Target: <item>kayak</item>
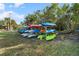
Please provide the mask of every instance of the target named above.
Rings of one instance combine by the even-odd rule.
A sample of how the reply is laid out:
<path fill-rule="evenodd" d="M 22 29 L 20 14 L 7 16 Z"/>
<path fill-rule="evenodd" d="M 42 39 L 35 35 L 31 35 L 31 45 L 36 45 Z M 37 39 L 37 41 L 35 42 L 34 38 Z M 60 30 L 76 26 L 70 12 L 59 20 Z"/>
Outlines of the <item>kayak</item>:
<path fill-rule="evenodd" d="M 54 29 L 50 29 L 52 30 L 46 30 L 46 33 L 53 33 L 57 31 Z"/>
<path fill-rule="evenodd" d="M 56 26 L 56 24 L 52 23 L 45 22 L 47 23 L 42 23 L 43 26 Z"/>
<path fill-rule="evenodd" d="M 28 33 L 27 33 L 20 34 L 24 37 L 26 37 L 30 34 Z"/>
<path fill-rule="evenodd" d="M 46 38 L 46 40 L 52 40 L 56 38 L 56 34 L 50 34 L 52 35 L 47 35 Z"/>
<path fill-rule="evenodd" d="M 38 39 L 43 40 L 45 35 L 40 35 L 36 38 L 40 38 Z"/>
<path fill-rule="evenodd" d="M 37 29 L 32 31 L 34 32 L 32 33 L 39 33 L 41 31 Z"/>
<path fill-rule="evenodd" d="M 41 28 L 41 25 L 29 25 L 29 28 Z"/>
<path fill-rule="evenodd" d="M 36 37 L 38 35 L 31 33 L 28 35 L 28 38 Z"/>
<path fill-rule="evenodd" d="M 47 35 L 47 36 L 43 34 L 44 35 L 40 35 L 36 38 L 39 38 L 41 40 L 45 39 L 48 40 L 52 40 L 56 38 L 56 34 Z"/>

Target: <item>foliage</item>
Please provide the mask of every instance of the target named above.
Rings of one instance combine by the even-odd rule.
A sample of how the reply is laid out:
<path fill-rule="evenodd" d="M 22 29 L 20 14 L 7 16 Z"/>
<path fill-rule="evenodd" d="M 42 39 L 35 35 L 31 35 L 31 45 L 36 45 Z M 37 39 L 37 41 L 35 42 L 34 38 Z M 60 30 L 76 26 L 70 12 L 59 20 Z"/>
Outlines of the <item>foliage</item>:
<path fill-rule="evenodd" d="M 55 3 L 51 4 L 52 5 L 48 6 L 42 10 L 37 10 L 36 12 L 25 17 L 26 21 L 25 19 L 24 24 L 28 24 L 26 23 L 33 24 L 38 24 L 42 22 L 53 22 L 57 24 L 57 29 L 61 31 L 63 30 L 68 32 L 69 31 L 70 32 L 76 29 L 77 26 L 78 28 L 79 22 L 79 15 L 78 17 L 79 13 L 79 4 L 75 3 L 76 4 L 63 4 L 62 8 L 61 6 L 58 5 L 60 4 L 53 4 Z"/>
<path fill-rule="evenodd" d="M 3 26 L 7 27 L 7 30 L 12 30 L 17 28 L 17 22 L 16 24 L 15 20 L 8 18 L 3 18 L 5 19 L 0 21 L 0 25 L 5 25 Z"/>

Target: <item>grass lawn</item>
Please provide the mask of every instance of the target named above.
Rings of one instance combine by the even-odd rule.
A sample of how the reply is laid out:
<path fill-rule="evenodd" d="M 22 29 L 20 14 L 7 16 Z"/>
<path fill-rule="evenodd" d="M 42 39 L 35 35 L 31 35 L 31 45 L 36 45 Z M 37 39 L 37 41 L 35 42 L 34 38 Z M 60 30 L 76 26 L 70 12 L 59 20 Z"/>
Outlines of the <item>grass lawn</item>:
<path fill-rule="evenodd" d="M 67 35 L 58 36 L 55 40 L 51 41 L 42 40 L 34 39 L 30 39 L 24 38 L 19 35 L 19 33 L 15 32 L 7 32 L 3 33 L 5 32 L 0 32 L 0 55 L 3 56 L 18 56 L 16 55 L 21 56 L 37 56 L 41 55 L 46 56 L 64 56 L 62 55 L 67 56 L 72 56 L 70 55 L 75 56 L 79 56 L 79 41 L 78 41 L 75 39 L 65 38 L 69 36 L 70 35 L 66 36 Z M 77 36 L 76 34 L 75 36 Z M 78 38 L 79 40 L 79 37 Z"/>

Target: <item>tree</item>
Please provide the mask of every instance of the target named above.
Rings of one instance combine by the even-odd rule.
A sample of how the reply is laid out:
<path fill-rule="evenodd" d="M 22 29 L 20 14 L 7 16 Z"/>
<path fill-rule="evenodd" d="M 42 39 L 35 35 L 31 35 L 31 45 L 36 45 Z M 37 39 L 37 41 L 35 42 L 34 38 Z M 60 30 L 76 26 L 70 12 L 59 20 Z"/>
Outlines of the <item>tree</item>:
<path fill-rule="evenodd" d="M 72 18 L 73 28 L 72 29 L 74 30 L 78 27 L 79 23 L 79 15 L 78 17 L 79 13 L 79 4 L 76 3 L 72 5 L 71 12 L 73 13 Z"/>
<path fill-rule="evenodd" d="M 10 19 L 11 20 L 10 18 L 4 18 L 5 25 L 7 26 L 7 30 L 10 30 L 11 23 Z"/>
<path fill-rule="evenodd" d="M 16 21 L 10 18 L 4 18 L 4 22 L 6 27 L 7 25 L 7 30 L 12 30 L 17 28 L 17 23 L 15 22 Z"/>
<path fill-rule="evenodd" d="M 78 17 L 79 13 L 79 4 L 63 4 L 62 8 L 61 6 L 58 5 L 60 4 L 51 4 L 51 5 L 46 7 L 42 10 L 38 10 L 34 13 L 27 16 L 26 16 L 25 20 L 26 18 L 26 22 L 24 23 L 37 24 L 35 23 L 49 22 L 53 22 L 57 24 L 57 29 L 61 31 L 68 32 L 66 33 L 74 31 L 76 28 L 77 26 L 78 28 L 79 20 L 79 15 Z"/>
<path fill-rule="evenodd" d="M 0 25 L 4 25 L 4 20 L 0 20 Z"/>
<path fill-rule="evenodd" d="M 46 20 L 46 22 L 56 22 L 57 21 L 57 17 L 58 7 L 59 9 L 58 4 L 50 4 L 52 5 L 48 7 L 48 5 L 44 10 L 44 17 Z"/>
<path fill-rule="evenodd" d="M 11 29 L 13 30 L 17 29 L 18 26 L 16 22 L 14 21 L 16 20 L 11 20 Z"/>

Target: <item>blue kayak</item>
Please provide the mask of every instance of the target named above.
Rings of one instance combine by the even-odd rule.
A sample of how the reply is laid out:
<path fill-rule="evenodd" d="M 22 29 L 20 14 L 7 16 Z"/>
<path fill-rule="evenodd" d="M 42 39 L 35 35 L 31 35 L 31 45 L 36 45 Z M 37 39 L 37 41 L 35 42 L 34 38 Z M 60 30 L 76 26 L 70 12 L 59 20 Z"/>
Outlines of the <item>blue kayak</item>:
<path fill-rule="evenodd" d="M 23 30 L 18 30 L 19 33 L 25 33 L 29 32 L 29 30 L 21 29 Z"/>
<path fill-rule="evenodd" d="M 42 23 L 43 26 L 56 26 L 56 24 L 52 23 Z"/>
<path fill-rule="evenodd" d="M 57 31 L 54 29 L 50 29 L 52 30 L 46 30 L 46 33 L 53 33 Z"/>
<path fill-rule="evenodd" d="M 39 33 L 41 31 L 39 30 L 35 29 L 37 30 L 33 30 L 33 33 Z"/>

